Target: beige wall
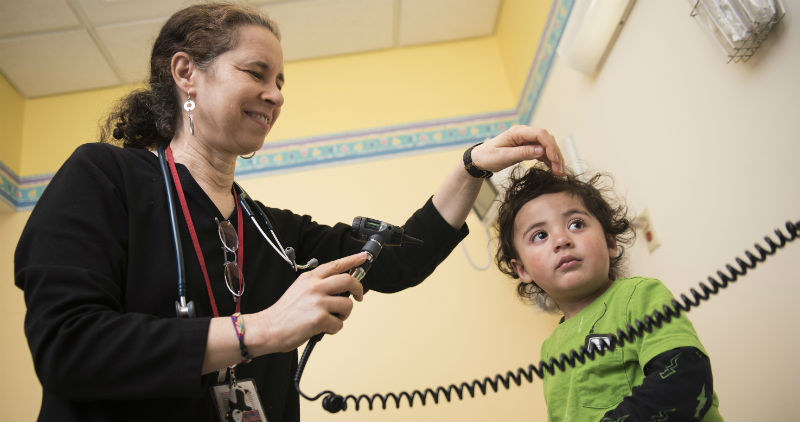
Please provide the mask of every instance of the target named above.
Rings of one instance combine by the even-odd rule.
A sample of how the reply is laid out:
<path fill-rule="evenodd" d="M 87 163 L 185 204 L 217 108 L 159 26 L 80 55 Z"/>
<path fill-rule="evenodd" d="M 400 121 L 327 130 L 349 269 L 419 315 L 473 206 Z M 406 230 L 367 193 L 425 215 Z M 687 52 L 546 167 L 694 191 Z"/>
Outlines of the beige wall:
<path fill-rule="evenodd" d="M 798 118 L 800 114 L 800 55 L 800 32 L 796 25 L 797 1 L 784 1 L 790 11 L 758 52 L 748 63 L 728 64 L 716 46 L 689 15 L 687 3 L 638 1 L 608 60 L 595 79 L 586 77 L 556 61 L 532 122 L 549 128 L 560 138 L 571 134 L 578 144 L 581 157 L 592 167 L 612 172 L 633 211 L 649 209 L 662 246 L 650 255 L 640 242 L 632 249 L 632 273 L 661 278 L 675 292 L 684 292 L 719 269 L 786 220 L 800 221 Z M 796 386 L 800 367 L 794 355 L 798 349 L 796 297 L 800 296 L 800 242 L 795 242 L 724 291 L 689 314 L 711 356 L 723 416 L 730 420 L 796 420 Z"/>

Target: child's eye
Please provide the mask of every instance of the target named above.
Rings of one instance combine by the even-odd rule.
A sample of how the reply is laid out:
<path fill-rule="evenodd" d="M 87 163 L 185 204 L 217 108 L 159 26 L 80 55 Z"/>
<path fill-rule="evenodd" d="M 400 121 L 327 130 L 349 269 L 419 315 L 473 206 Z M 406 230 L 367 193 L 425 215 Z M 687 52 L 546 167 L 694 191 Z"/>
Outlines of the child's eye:
<path fill-rule="evenodd" d="M 531 241 L 534 242 L 540 242 L 544 240 L 548 237 L 547 233 L 543 231 L 539 231 L 534 233 L 531 237 Z"/>
<path fill-rule="evenodd" d="M 585 223 L 581 220 L 575 220 L 569 223 L 569 229 L 572 230 L 578 230 L 584 227 L 585 227 Z"/>

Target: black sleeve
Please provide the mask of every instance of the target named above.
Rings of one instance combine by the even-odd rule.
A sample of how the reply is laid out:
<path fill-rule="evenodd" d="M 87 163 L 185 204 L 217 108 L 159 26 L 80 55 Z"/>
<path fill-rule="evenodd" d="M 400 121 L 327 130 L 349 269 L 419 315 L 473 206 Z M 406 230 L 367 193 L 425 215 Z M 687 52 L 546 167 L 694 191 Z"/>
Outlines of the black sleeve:
<path fill-rule="evenodd" d="M 386 293 L 396 292 L 419 284 L 433 272 L 440 263 L 445 260 L 451 252 L 468 233 L 466 223 L 459 229 L 454 228 L 438 213 L 430 197 L 424 205 L 413 214 L 403 225 L 404 233 L 423 241 L 423 245 L 406 245 L 390 247 L 385 246 L 363 281 L 366 288 Z"/>
<path fill-rule="evenodd" d="M 468 233 L 466 223 L 459 229 L 454 228 L 438 213 L 430 197 L 403 225 L 404 233 L 424 241 L 422 246 L 413 245 L 391 246 L 384 247 L 363 281 L 365 288 L 386 293 L 396 292 L 417 285 L 430 275 Z M 286 210 L 265 207 L 259 203 L 272 219 L 284 245 L 297 245 L 297 260 L 302 263 L 313 257 L 319 259 L 320 263 L 328 262 L 359 251 L 365 242 L 353 239 L 350 235 L 350 225 L 341 223 L 337 224 L 332 227 L 319 224 L 306 215 L 300 216 Z"/>
<path fill-rule="evenodd" d="M 131 222 L 122 173 L 124 166 L 110 150 L 111 146 L 91 144 L 78 149 L 53 178 L 28 220 L 15 253 L 15 282 L 23 290 L 27 308 L 25 327 L 35 369 L 46 392 L 72 399 L 128 399 L 158 397 L 192 397 L 202 394 L 201 369 L 209 322 L 209 318 L 177 319 L 126 311 L 124 302 L 133 285 L 145 280 L 126 280 Z M 161 265 L 156 258 L 150 265 Z"/>
<path fill-rule="evenodd" d="M 641 385 L 633 388 L 631 395 L 624 398 L 618 406 L 604 415 L 602 422 L 623 420 L 627 422 L 656 420 L 663 421 L 700 421 L 713 403 L 713 380 L 709 359 L 699 350 L 693 347 L 681 347 L 659 354 L 644 366 L 645 378 Z"/>

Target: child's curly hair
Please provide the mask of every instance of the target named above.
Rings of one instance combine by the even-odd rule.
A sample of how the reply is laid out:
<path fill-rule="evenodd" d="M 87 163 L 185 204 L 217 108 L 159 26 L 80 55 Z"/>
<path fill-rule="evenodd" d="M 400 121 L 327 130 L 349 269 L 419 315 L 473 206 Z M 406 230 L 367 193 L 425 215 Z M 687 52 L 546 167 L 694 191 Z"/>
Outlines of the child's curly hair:
<path fill-rule="evenodd" d="M 515 279 L 519 278 L 512 263 L 512 259 L 520 259 L 514 245 L 514 225 L 517 214 L 526 203 L 544 194 L 566 192 L 580 198 L 586 208 L 601 224 L 605 234 L 616 239 L 619 255 L 610 259 L 608 279 L 614 280 L 622 276 L 624 247 L 632 242 L 635 236 L 631 223 L 627 217 L 627 209 L 624 204 L 614 205 L 611 199 L 616 197 L 612 193 L 613 181 L 610 175 L 598 173 L 585 182 L 569 171 L 566 177 L 556 176 L 550 170 L 534 166 L 526 171 L 518 167 L 511 174 L 503 201 L 498 212 L 497 227 L 499 238 L 499 245 L 495 258 L 498 269 Z M 516 289 L 522 299 L 537 305 L 544 310 L 550 312 L 559 312 L 557 304 L 534 282 L 528 283 L 520 282 Z M 609 185 L 603 185 L 605 180 L 609 181 Z"/>

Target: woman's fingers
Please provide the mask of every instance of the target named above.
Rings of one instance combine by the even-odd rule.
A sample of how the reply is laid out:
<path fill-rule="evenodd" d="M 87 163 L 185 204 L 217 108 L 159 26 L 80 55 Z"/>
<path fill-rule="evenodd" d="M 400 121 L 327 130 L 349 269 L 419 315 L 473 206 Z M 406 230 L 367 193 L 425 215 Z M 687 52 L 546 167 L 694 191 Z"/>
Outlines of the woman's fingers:
<path fill-rule="evenodd" d="M 344 293 L 349 293 L 358 301 L 363 300 L 363 287 L 360 282 L 347 273 L 352 269 L 364 263 L 367 257 L 366 253 L 360 253 L 348 256 L 321 265 L 307 274 L 320 279 L 320 287 L 323 293 L 330 295 L 336 295 Z"/>
<path fill-rule="evenodd" d="M 473 149 L 473 161 L 478 167 L 492 171 L 498 171 L 525 160 L 537 159 L 545 163 L 558 175 L 565 175 L 563 160 L 559 147 L 554 137 L 546 130 L 529 126 L 514 126 L 492 139 Z"/>

